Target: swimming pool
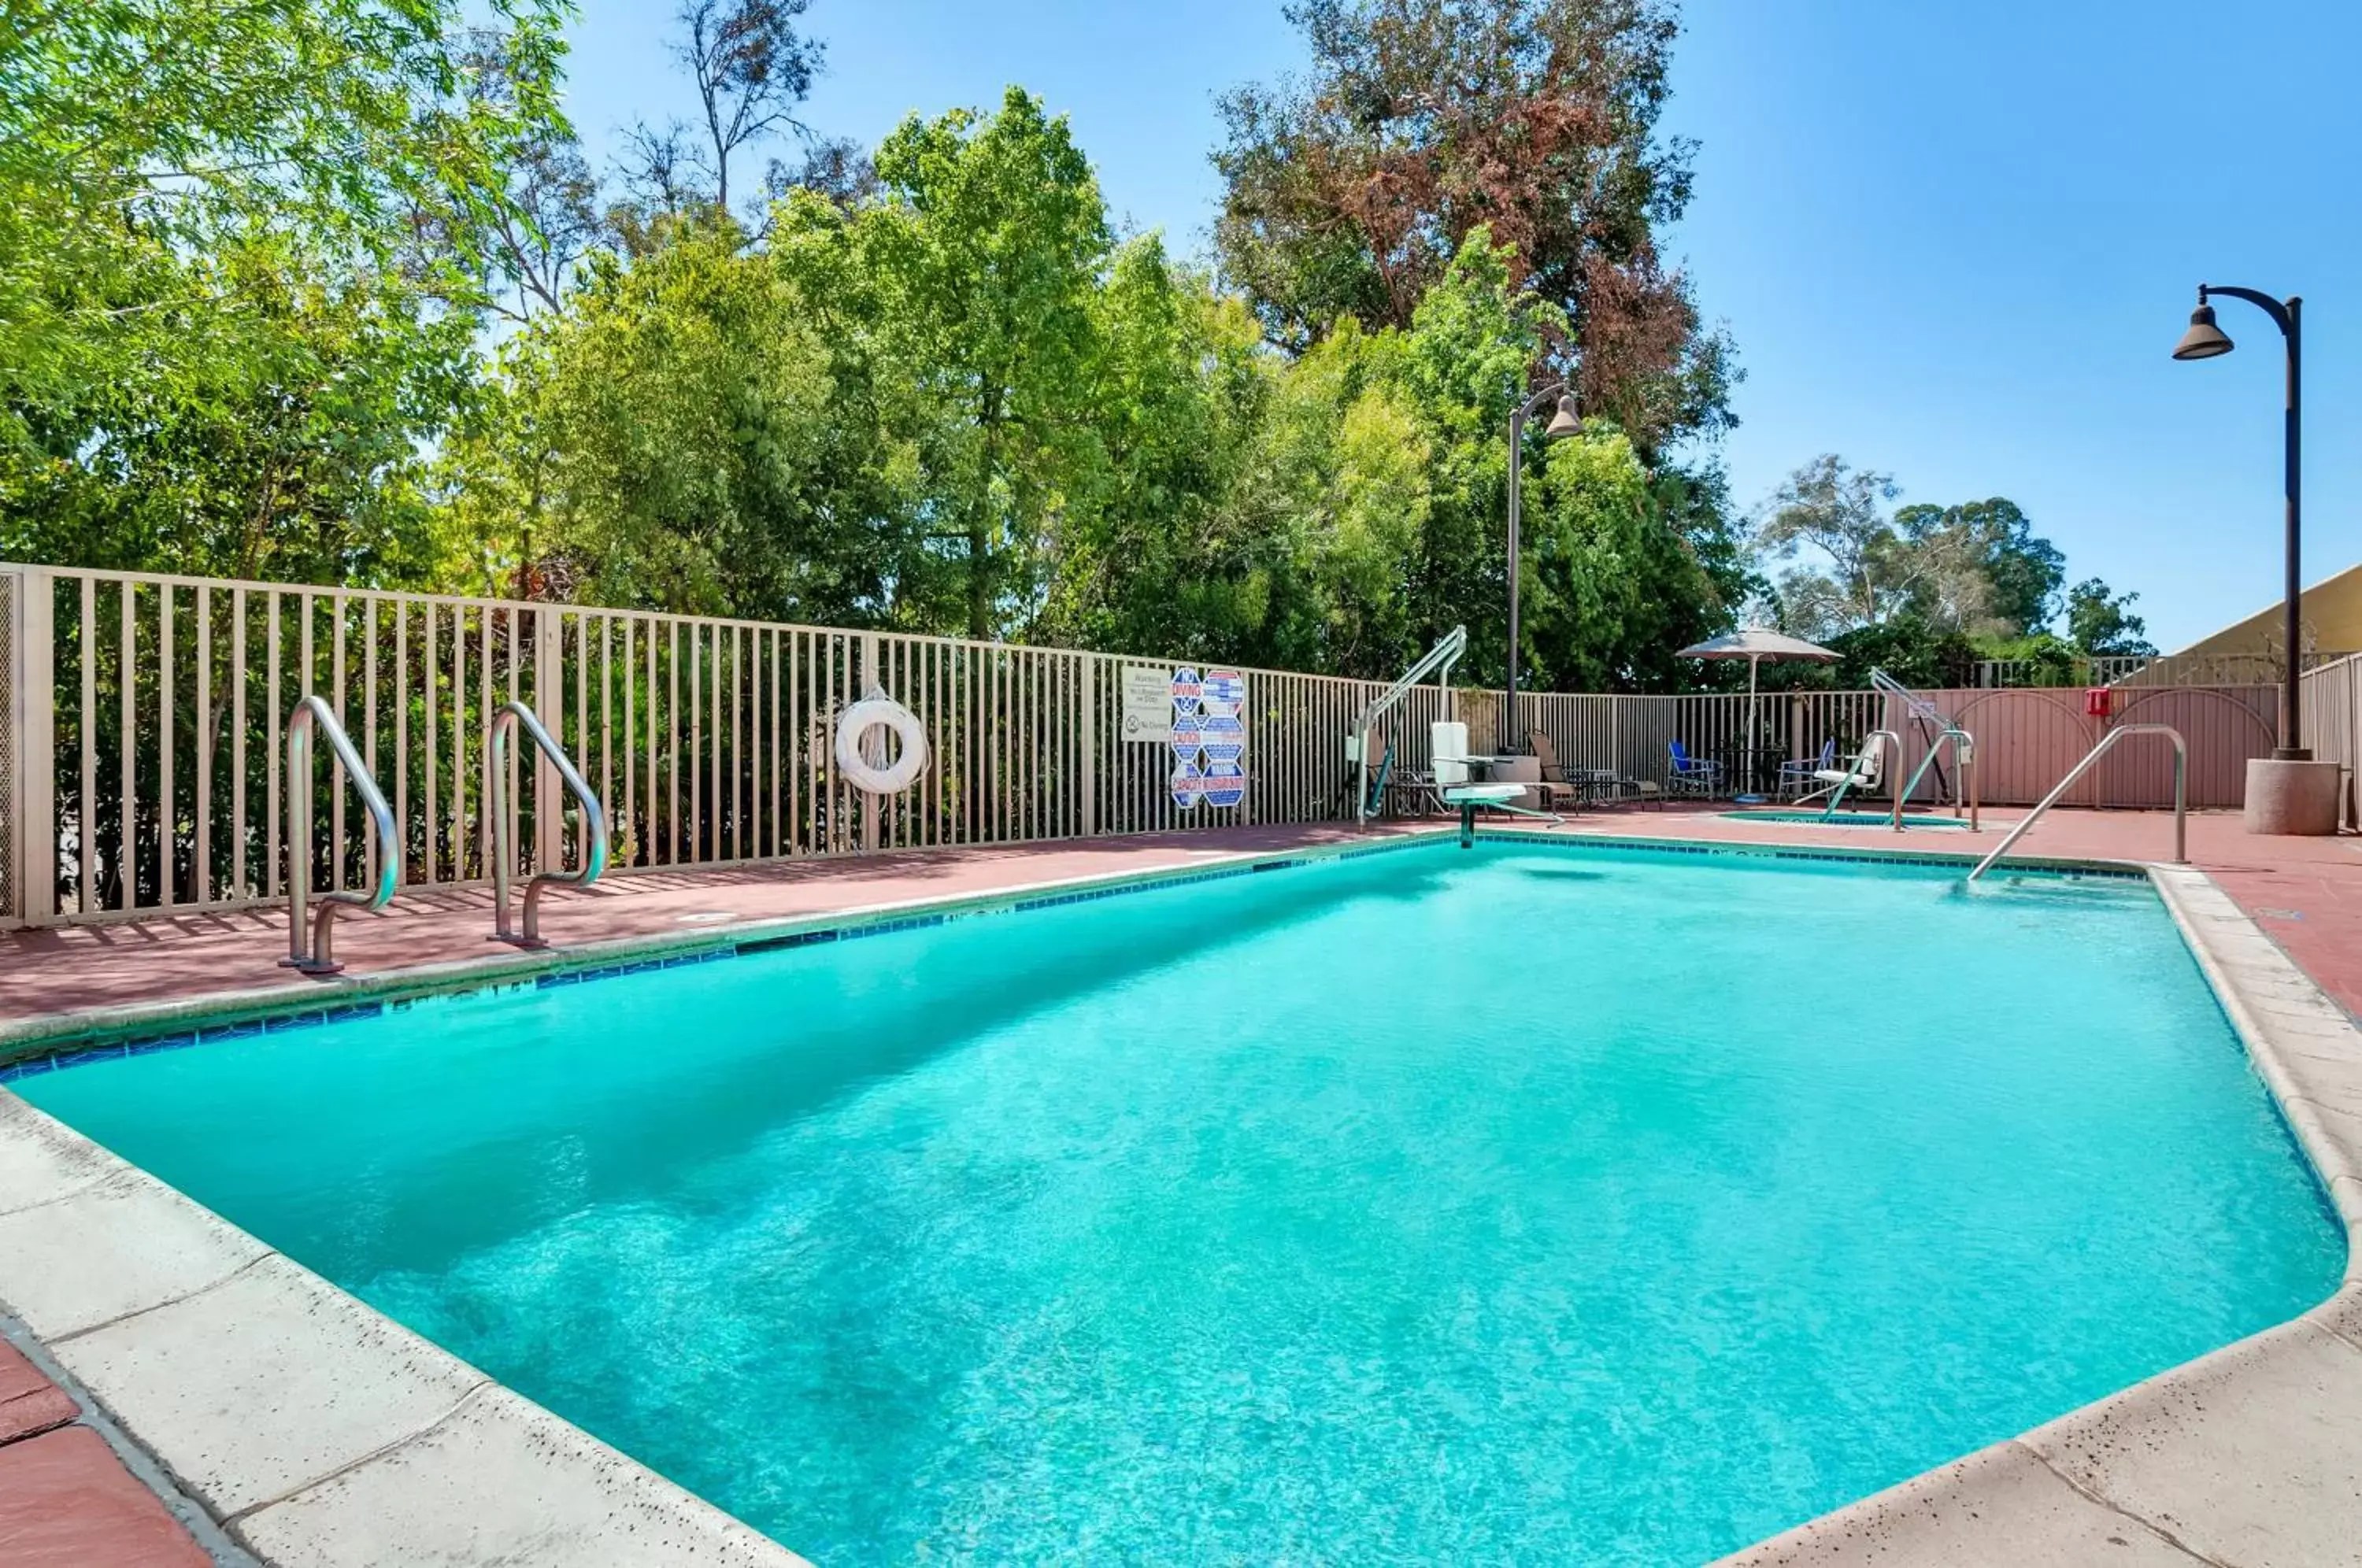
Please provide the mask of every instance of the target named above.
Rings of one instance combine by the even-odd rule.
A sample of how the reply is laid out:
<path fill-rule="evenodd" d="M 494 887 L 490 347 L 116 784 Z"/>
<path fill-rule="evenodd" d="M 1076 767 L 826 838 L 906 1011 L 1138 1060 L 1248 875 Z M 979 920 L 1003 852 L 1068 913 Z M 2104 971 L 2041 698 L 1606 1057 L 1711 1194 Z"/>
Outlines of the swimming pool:
<path fill-rule="evenodd" d="M 2334 1286 L 2343 1248 L 2316 1188 L 2164 912 L 2141 882 L 2063 881 L 1966 895 L 1957 868 L 1497 842 L 1300 866 L 604 979 L 422 1002 L 373 1019 L 248 1036 L 18 1079 L 17 1091 L 535 1397 L 818 1561 L 1417 1557 L 1661 1562 L 1700 1562 L 2312 1306 Z"/>

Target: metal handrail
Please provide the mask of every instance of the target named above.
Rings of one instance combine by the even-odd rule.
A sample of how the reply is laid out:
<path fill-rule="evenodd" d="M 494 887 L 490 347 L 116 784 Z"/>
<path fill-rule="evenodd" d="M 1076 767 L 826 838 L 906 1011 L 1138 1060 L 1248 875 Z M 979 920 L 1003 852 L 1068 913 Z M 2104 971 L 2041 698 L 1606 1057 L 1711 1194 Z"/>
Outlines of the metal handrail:
<path fill-rule="evenodd" d="M 1870 741 L 1882 739 L 1887 745 L 1880 770 L 1880 777 L 1884 779 L 1889 767 L 1899 773 L 1902 764 L 1901 738 L 1894 731 L 1881 728 L 1869 731 L 1864 739 L 1864 750 L 1856 755 L 1847 770 L 1849 777 L 1833 787 L 1830 800 L 1823 813 L 1823 821 L 1832 818 L 1854 781 L 1850 776 L 1858 773 L 1861 756 L 1868 754 Z M 1894 827 L 1900 829 L 1902 796 L 1897 795 L 1893 812 Z"/>
<path fill-rule="evenodd" d="M 1956 724 L 1947 724 L 1929 745 L 1928 752 L 1896 801 L 1896 828 L 1900 829 L 1901 806 L 1912 797 L 1929 768 L 1935 765 L 1946 742 L 1953 743 L 1961 775 L 1955 799 L 1955 816 L 1968 816 L 1972 832 L 1981 831 L 1980 803 L 1974 779 L 1974 740 L 1972 734 Z"/>
<path fill-rule="evenodd" d="M 1364 823 L 1373 815 L 1368 800 L 1368 776 L 1367 736 L 1372 727 L 1388 712 L 1400 703 L 1429 674 L 1437 674 L 1437 684 L 1446 692 L 1448 716 L 1450 668 L 1464 653 L 1467 641 L 1466 627 L 1458 624 L 1363 712 L 1348 739 L 1357 768 L 1356 790 L 1356 818 Z"/>
<path fill-rule="evenodd" d="M 401 878 L 401 841 L 391 808 L 331 707 L 317 694 L 307 694 L 297 705 L 287 724 L 290 955 L 281 964 L 310 976 L 332 975 L 342 969 L 332 955 L 333 916 L 338 904 L 350 904 L 373 912 L 389 903 Z M 305 944 L 306 908 L 311 900 L 312 749 L 308 742 L 315 728 L 322 733 L 360 795 L 370 818 L 378 867 L 376 887 L 370 891 L 337 889 L 320 894 L 308 952 Z"/>
<path fill-rule="evenodd" d="M 589 887 L 603 873 L 608 855 L 604 807 L 535 713 L 521 701 L 511 700 L 496 712 L 488 735 L 484 756 L 483 799 L 486 802 L 486 833 L 495 905 L 495 932 L 491 939 L 523 948 L 539 948 L 547 945 L 538 935 L 538 903 L 545 885 L 559 883 Z M 568 791 L 582 804 L 583 865 L 575 872 L 542 871 L 529 880 L 523 899 L 522 933 L 513 932 L 510 923 L 510 889 L 514 854 L 511 839 L 505 745 L 511 733 L 520 728 L 552 764 Z"/>
<path fill-rule="evenodd" d="M 1968 882 L 1974 883 L 2019 840 L 2049 808 L 2120 739 L 2135 734 L 2163 734 L 2172 740 L 2175 749 L 2174 796 L 2175 825 L 2174 864 L 2186 864 L 2186 783 L 2188 749 L 2183 735 L 2171 725 L 2153 723 L 2122 724 L 2107 734 L 1969 874 Z"/>

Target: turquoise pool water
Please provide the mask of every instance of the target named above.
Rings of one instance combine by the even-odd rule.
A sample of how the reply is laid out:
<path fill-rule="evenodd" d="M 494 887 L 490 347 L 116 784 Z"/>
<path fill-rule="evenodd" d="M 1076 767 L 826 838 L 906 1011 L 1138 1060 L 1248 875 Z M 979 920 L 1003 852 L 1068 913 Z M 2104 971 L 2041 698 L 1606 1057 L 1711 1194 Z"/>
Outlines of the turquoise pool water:
<path fill-rule="evenodd" d="M 574 985 L 425 1002 L 377 1018 L 212 1043 L 26 1077 L 12 1087 L 440 1342 L 828 1567 L 888 1561 L 1699 1562 L 2301 1310 L 2334 1287 L 2343 1246 L 2324 1203 L 2161 908 L 2142 883 L 2031 883 L 1969 897 L 1951 870 L 1491 844 L 1415 849 Z"/>

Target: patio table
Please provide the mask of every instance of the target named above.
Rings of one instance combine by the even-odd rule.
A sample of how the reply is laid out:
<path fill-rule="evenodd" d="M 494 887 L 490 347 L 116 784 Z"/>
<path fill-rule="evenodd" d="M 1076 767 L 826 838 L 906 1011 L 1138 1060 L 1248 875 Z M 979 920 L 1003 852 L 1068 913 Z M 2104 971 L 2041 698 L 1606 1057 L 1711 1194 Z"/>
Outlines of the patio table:
<path fill-rule="evenodd" d="M 1738 795 L 1760 795 L 1768 793 L 1776 776 L 1778 765 L 1788 759 L 1786 747 L 1733 743 L 1722 748 L 1730 789 Z"/>

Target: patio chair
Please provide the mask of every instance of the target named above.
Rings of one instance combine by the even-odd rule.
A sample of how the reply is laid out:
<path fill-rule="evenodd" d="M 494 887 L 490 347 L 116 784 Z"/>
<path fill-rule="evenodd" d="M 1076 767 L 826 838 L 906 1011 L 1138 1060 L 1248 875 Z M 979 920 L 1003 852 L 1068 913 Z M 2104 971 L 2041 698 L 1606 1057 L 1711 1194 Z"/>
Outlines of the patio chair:
<path fill-rule="evenodd" d="M 1475 813 L 1480 810 L 1493 810 L 1521 815 L 1540 816 L 1557 820 L 1554 812 L 1532 811 L 1509 804 L 1522 796 L 1529 786 L 1520 783 L 1473 783 L 1466 723 L 1440 721 L 1430 723 L 1431 778 L 1435 797 L 1460 815 L 1462 847 L 1473 846 Z"/>
<path fill-rule="evenodd" d="M 1551 738 L 1545 733 L 1536 730 L 1529 732 L 1529 746 L 1539 764 L 1540 784 L 1528 787 L 1540 789 L 1545 806 L 1554 810 L 1562 802 L 1579 809 L 1588 804 L 1589 783 L 1574 780 L 1561 765 Z"/>
<path fill-rule="evenodd" d="M 1670 779 L 1672 794 L 1698 797 L 1711 796 L 1720 790 L 1725 771 L 1721 762 L 1691 756 L 1682 742 L 1677 739 L 1667 742 L 1672 764 Z"/>
<path fill-rule="evenodd" d="M 1791 760 L 1781 764 L 1776 782 L 1775 793 L 1782 799 L 1801 798 L 1823 771 L 1833 769 L 1836 758 L 1837 743 L 1834 737 L 1826 738 L 1816 759 Z"/>

